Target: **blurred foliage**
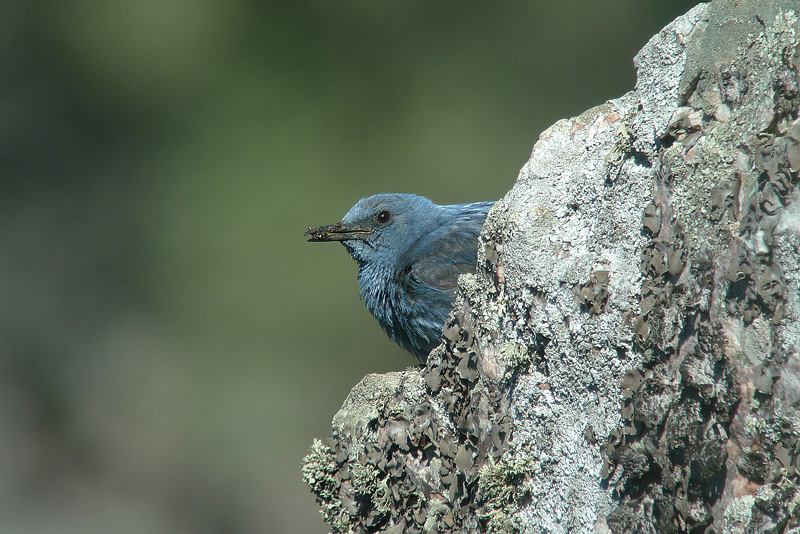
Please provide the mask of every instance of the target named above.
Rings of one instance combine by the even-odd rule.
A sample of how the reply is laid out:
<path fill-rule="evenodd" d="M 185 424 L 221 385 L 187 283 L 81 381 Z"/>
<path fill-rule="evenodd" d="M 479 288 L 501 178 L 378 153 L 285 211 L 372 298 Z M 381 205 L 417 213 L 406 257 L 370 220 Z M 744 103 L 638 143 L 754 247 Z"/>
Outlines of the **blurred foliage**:
<path fill-rule="evenodd" d="M 415 361 L 387 340 L 357 298 L 356 268 L 341 246 L 305 244 L 304 228 L 337 221 L 359 197 L 382 191 L 417 192 L 443 204 L 500 198 L 511 187 L 540 131 L 555 122 L 634 88 L 633 56 L 649 37 L 693 4 L 650 0 L 479 3 L 366 1 L 343 3 L 197 0 L 106 2 L 32 0 L 0 4 L 0 170 L 3 176 L 0 200 L 0 425 L 0 522 L 3 532 L 146 532 L 151 533 L 326 532 L 312 497 L 300 480 L 299 463 L 314 436 L 326 436 L 330 420 L 351 387 L 366 373 L 402 369 Z"/>

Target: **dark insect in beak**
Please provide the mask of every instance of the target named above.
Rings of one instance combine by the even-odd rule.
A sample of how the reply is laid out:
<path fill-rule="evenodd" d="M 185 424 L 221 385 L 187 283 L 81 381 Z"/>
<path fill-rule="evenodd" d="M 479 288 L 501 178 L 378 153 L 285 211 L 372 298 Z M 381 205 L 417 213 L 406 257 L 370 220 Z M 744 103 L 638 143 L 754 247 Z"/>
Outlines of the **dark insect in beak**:
<path fill-rule="evenodd" d="M 353 240 L 363 240 L 374 231 L 357 225 L 340 222 L 329 225 L 316 228 L 309 227 L 307 232 L 303 235 L 309 236 L 308 242 L 344 241 Z"/>

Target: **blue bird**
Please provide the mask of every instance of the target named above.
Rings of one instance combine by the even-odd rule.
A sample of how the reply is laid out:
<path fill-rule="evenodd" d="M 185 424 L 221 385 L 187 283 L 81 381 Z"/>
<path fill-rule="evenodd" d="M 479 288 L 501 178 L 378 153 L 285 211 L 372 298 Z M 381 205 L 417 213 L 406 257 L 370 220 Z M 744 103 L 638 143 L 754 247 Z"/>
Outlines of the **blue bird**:
<path fill-rule="evenodd" d="M 341 222 L 308 230 L 309 242 L 340 241 L 359 265 L 358 279 L 361 299 L 391 339 L 416 356 L 421 362 L 425 362 L 430 351 L 440 343 L 444 322 L 452 307 L 458 275 L 476 272 L 478 236 L 489 210 L 495 202 L 481 202 L 458 205 L 438 205 L 424 197 L 408 194 L 377 194 L 360 200 L 350 209 Z"/>

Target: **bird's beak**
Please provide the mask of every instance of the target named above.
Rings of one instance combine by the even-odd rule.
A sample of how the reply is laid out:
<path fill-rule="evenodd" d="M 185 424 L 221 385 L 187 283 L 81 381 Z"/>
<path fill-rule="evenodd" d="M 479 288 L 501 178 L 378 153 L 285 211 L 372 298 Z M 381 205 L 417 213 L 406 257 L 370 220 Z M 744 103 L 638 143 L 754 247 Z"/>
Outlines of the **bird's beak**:
<path fill-rule="evenodd" d="M 342 241 L 355 240 L 365 240 L 367 235 L 371 234 L 373 230 L 356 225 L 342 222 L 316 228 L 310 228 L 304 235 L 309 237 L 308 242 Z"/>

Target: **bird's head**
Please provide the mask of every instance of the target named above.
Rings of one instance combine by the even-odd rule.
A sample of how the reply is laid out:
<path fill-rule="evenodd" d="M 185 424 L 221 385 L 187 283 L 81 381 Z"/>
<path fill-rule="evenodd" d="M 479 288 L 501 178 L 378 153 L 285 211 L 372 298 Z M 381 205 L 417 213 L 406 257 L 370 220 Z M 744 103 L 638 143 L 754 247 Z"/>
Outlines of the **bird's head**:
<path fill-rule="evenodd" d="M 425 197 L 409 194 L 377 194 L 360 200 L 350 209 L 341 222 L 308 230 L 305 235 L 309 236 L 309 242 L 340 241 L 359 264 L 371 262 L 392 263 L 425 232 L 432 226 L 437 224 L 438 206 Z"/>

